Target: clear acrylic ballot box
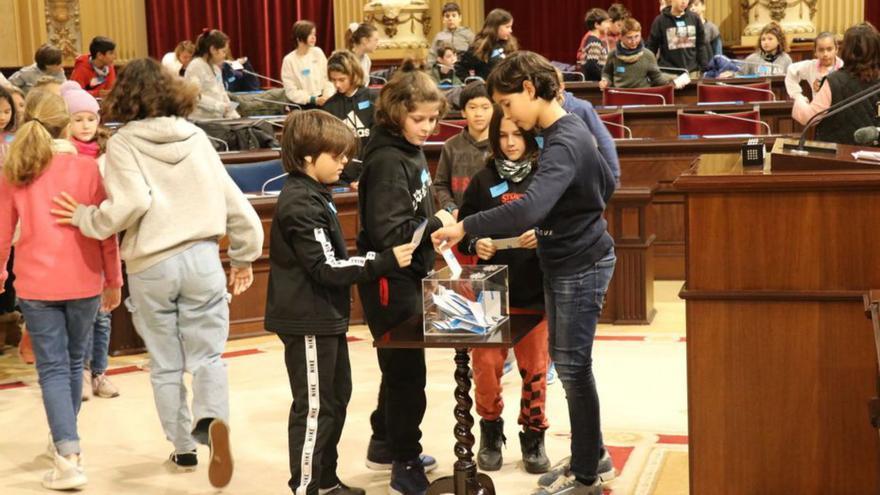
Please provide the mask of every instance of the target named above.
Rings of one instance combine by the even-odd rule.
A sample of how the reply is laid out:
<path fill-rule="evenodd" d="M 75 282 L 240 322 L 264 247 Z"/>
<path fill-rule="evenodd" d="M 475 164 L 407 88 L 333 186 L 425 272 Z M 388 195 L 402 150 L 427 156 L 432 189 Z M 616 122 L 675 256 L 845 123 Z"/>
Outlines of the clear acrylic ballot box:
<path fill-rule="evenodd" d="M 508 271 L 506 265 L 461 265 L 461 274 L 456 277 L 448 266 L 432 273 L 422 280 L 424 335 L 429 336 L 485 336 L 496 332 L 509 318 L 508 287 Z"/>

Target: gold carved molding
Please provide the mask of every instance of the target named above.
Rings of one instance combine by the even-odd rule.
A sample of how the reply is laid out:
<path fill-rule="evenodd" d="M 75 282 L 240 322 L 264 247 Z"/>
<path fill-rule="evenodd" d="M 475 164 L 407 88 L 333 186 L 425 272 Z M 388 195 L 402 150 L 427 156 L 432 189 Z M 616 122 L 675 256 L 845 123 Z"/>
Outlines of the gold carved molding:
<path fill-rule="evenodd" d="M 45 7 L 45 13 L 48 38 L 48 42 L 61 49 L 64 55 L 65 59 L 72 60 L 78 55 L 81 44 L 81 18 L 78 0 L 46 0 Z"/>

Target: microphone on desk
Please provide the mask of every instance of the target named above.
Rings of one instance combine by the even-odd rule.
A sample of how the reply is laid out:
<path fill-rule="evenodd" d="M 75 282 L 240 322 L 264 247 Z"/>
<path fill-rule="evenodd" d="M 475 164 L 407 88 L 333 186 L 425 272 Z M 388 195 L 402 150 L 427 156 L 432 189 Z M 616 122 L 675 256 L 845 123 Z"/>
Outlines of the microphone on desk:
<path fill-rule="evenodd" d="M 208 139 L 214 142 L 218 142 L 222 144 L 225 148 L 225 152 L 229 152 L 230 148 L 228 142 L 224 140 L 205 134 Z"/>
<path fill-rule="evenodd" d="M 372 80 L 373 79 L 377 79 L 383 82 L 381 83 L 383 84 L 387 84 L 388 82 L 389 81 L 385 78 L 381 76 L 370 74 L 369 76 L 371 82 Z"/>
<path fill-rule="evenodd" d="M 284 82 L 279 80 L 245 69 L 241 69 L 242 72 L 249 75 L 253 75 L 254 76 L 283 86 Z"/>
<path fill-rule="evenodd" d="M 631 128 L 622 124 L 617 123 L 615 122 L 607 121 L 603 120 L 602 123 L 608 125 L 610 125 L 614 127 L 621 128 L 629 135 L 626 139 L 632 139 L 633 137 Z"/>
<path fill-rule="evenodd" d="M 563 76 L 567 74 L 576 76 L 579 78 L 577 82 L 585 82 L 586 80 L 584 74 L 580 72 L 570 71 L 560 71 Z"/>
<path fill-rule="evenodd" d="M 880 145 L 880 127 L 871 126 L 869 127 L 865 127 L 858 129 L 854 132 L 854 139 L 855 143 L 861 145 L 876 146 Z"/>
<path fill-rule="evenodd" d="M 256 97 L 252 97 L 251 100 L 267 103 L 273 104 L 285 107 L 285 109 L 294 108 L 299 110 L 303 110 L 302 106 L 288 101 L 280 101 L 262 98 Z"/>
<path fill-rule="evenodd" d="M 816 151 L 830 153 L 836 153 L 836 146 L 811 146 L 808 150 L 805 144 L 806 138 L 808 131 L 822 120 L 836 114 L 880 93 L 880 83 L 877 83 L 841 101 L 814 115 L 806 124 L 796 145 L 790 142 L 783 142 L 783 148 L 788 149 L 797 154 L 807 154 L 811 151 Z"/>
<path fill-rule="evenodd" d="M 625 91 L 621 91 L 614 89 L 606 89 L 607 92 L 614 94 L 623 94 L 628 95 L 645 96 L 660 98 L 662 106 L 667 104 L 665 97 L 662 95 L 654 93 L 641 92 Z"/>
<path fill-rule="evenodd" d="M 744 85 L 738 84 L 731 84 L 724 82 L 715 83 L 720 86 L 741 89 L 751 91 L 766 93 L 770 94 L 772 99 L 771 101 L 777 101 L 776 94 L 772 91 L 767 89 L 761 88 L 752 87 Z"/>
<path fill-rule="evenodd" d="M 265 195 L 266 193 L 266 187 L 273 182 L 285 177 L 290 174 L 286 172 L 284 173 L 269 179 L 265 182 L 263 184 L 261 187 L 261 195 Z"/>
<path fill-rule="evenodd" d="M 765 122 L 761 120 L 757 119 L 751 119 L 743 117 L 727 114 L 723 114 L 712 111 L 708 111 L 704 114 L 711 115 L 741 121 L 753 123 L 758 123 L 764 126 L 767 130 L 768 135 L 772 134 L 772 130 L 770 126 Z"/>

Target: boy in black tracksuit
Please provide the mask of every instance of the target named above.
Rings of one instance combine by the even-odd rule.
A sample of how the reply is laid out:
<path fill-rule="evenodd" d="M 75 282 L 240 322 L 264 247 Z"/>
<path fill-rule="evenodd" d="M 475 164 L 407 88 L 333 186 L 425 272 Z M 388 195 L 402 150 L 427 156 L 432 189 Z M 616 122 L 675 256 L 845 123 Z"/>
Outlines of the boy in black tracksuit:
<path fill-rule="evenodd" d="M 364 151 L 370 139 L 374 116 L 374 107 L 375 95 L 367 87 L 361 86 L 351 96 L 337 92 L 326 102 L 322 109 L 330 113 L 341 120 L 353 131 L 360 141 L 360 152 L 358 159 L 362 160 Z M 348 183 L 357 182 L 362 170 L 362 164 L 352 160 L 346 166 L 339 180 Z"/>
<path fill-rule="evenodd" d="M 691 73 L 700 72 L 706 68 L 709 62 L 706 51 L 701 49 L 704 39 L 704 29 L 700 17 L 694 12 L 687 10 L 687 0 L 672 0 L 676 4 L 664 8 L 654 20 L 651 27 L 649 39 L 645 42 L 645 47 L 653 53 L 659 53 L 658 62 L 660 67 L 670 67 L 683 69 Z"/>
<path fill-rule="evenodd" d="M 335 182 L 345 161 L 344 152 L 355 147 L 354 136 L 340 121 L 318 110 L 291 113 L 286 123 L 283 144 L 284 167 L 290 174 L 279 196 L 271 229 L 270 252 L 270 270 L 265 322 L 266 330 L 277 333 L 285 346 L 285 359 L 294 401 L 290 411 L 288 429 L 291 478 L 288 485 L 298 495 L 330 494 L 335 495 L 363 495 L 365 490 L 345 486 L 337 476 L 337 445 L 340 439 L 352 390 L 351 372 L 346 338 L 350 308 L 350 288 L 353 283 L 369 280 L 405 264 L 413 246 L 390 247 L 377 252 L 366 252 L 364 257 L 349 258 L 334 204 L 326 185 Z"/>

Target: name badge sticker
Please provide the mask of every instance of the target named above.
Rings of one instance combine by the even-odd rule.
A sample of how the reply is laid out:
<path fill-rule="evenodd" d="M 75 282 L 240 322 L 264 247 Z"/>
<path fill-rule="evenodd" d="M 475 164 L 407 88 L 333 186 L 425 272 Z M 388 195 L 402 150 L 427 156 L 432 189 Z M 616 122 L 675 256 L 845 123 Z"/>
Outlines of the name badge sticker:
<path fill-rule="evenodd" d="M 544 145 L 544 140 L 543 136 L 535 136 L 535 139 L 539 149 L 543 149 Z"/>
<path fill-rule="evenodd" d="M 337 210 L 335 206 L 332 202 L 328 202 L 327 205 L 330 210 L 335 214 L 337 214 Z"/>
<path fill-rule="evenodd" d="M 427 170 L 423 170 L 421 174 L 421 182 L 424 184 L 428 182 L 430 177 L 429 178 L 429 174 Z"/>
<path fill-rule="evenodd" d="M 371 104 L 370 101 L 366 100 L 368 101 L 362 101 L 358 103 L 358 109 L 360 110 L 364 110 L 369 108 Z"/>
<path fill-rule="evenodd" d="M 502 57 L 504 56 L 504 52 L 503 48 L 497 48 L 493 50 L 490 58 Z"/>
<path fill-rule="evenodd" d="M 496 198 L 503 194 L 509 190 L 509 185 L 507 181 L 504 181 L 490 188 L 490 193 L 492 198 Z"/>
<path fill-rule="evenodd" d="M 307 77 L 308 76 L 310 75 L 311 71 L 311 69 L 310 68 L 306 68 L 301 71 L 302 75 Z"/>
<path fill-rule="evenodd" d="M 617 73 L 625 73 L 626 69 L 624 66 L 619 66 L 615 68 L 615 69 Z"/>

